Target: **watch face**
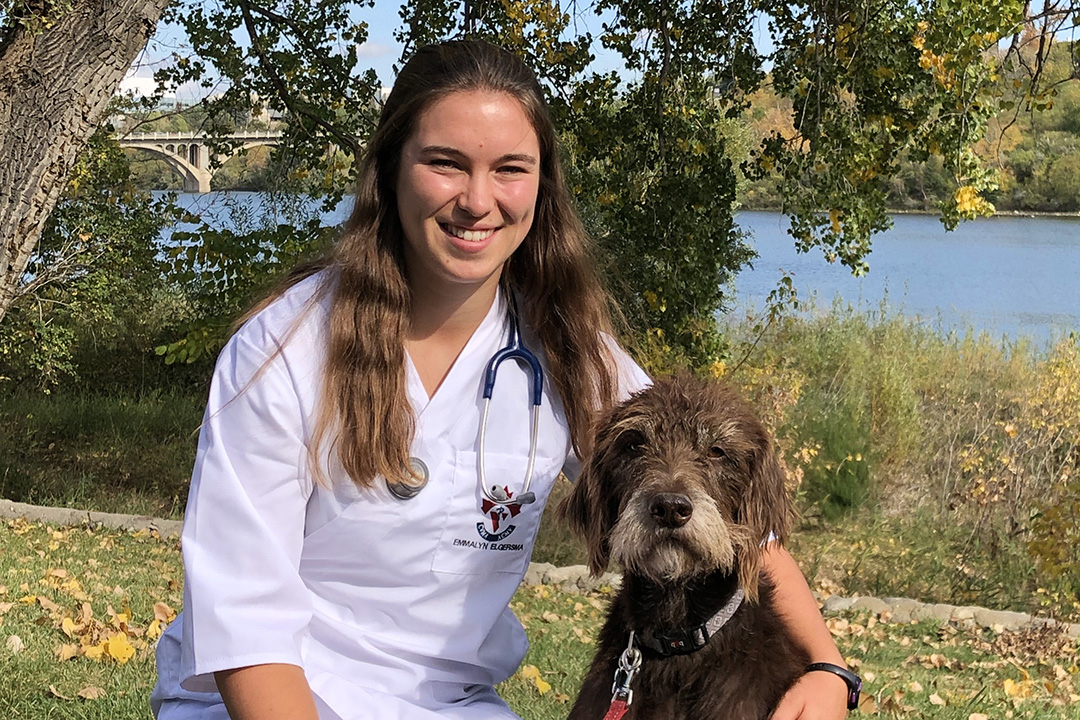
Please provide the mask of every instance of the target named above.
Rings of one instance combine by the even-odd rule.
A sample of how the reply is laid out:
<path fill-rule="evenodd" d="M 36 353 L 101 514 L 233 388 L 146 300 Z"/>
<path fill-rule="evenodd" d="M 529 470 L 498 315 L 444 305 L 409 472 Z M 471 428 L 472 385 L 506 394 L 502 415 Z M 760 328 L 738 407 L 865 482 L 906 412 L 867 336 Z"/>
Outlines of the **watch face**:
<path fill-rule="evenodd" d="M 861 678 L 853 673 L 850 673 L 851 678 L 843 677 L 849 686 L 849 691 L 848 710 L 855 709 L 858 707 L 862 684 Z"/>

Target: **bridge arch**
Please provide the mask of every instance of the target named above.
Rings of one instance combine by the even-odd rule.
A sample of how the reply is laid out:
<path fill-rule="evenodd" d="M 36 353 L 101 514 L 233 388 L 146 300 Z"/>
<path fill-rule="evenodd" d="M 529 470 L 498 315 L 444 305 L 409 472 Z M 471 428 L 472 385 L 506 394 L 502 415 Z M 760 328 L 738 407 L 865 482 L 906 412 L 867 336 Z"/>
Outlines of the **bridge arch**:
<path fill-rule="evenodd" d="M 209 192 L 212 173 L 188 161 L 186 156 L 177 153 L 177 149 L 174 145 L 132 144 L 128 145 L 122 143 L 122 146 L 150 153 L 164 160 L 168 166 L 182 178 L 184 192 L 202 193 Z M 192 144 L 190 147 L 194 154 L 199 152 L 200 146 Z"/>
<path fill-rule="evenodd" d="M 131 135 L 119 139 L 119 144 L 123 147 L 141 150 L 154 154 L 161 158 L 178 174 L 183 178 L 184 192 L 209 192 L 212 174 L 209 151 L 203 135 L 199 133 L 148 133 Z M 282 133 L 275 131 L 252 131 L 236 133 L 232 136 L 234 140 L 239 141 L 241 148 L 246 149 L 259 146 L 275 146 Z"/>

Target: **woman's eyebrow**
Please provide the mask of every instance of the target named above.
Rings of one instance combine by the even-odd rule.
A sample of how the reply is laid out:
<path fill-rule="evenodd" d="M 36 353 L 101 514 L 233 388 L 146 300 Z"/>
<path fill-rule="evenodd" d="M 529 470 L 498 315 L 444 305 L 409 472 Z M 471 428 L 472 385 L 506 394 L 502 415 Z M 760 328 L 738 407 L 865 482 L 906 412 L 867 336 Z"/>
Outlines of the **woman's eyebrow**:
<path fill-rule="evenodd" d="M 431 154 L 444 155 L 461 159 L 467 159 L 466 154 L 455 148 L 446 146 L 432 145 L 423 147 L 420 151 L 421 155 L 427 155 Z M 516 162 L 532 166 L 538 165 L 538 160 L 533 156 L 526 153 L 511 153 L 501 156 L 496 160 L 496 164 L 507 162 Z"/>
<path fill-rule="evenodd" d="M 537 165 L 537 159 L 531 155 L 522 153 L 520 154 L 507 154 L 500 157 L 497 162 L 501 163 L 504 162 L 516 162 L 533 166 Z"/>

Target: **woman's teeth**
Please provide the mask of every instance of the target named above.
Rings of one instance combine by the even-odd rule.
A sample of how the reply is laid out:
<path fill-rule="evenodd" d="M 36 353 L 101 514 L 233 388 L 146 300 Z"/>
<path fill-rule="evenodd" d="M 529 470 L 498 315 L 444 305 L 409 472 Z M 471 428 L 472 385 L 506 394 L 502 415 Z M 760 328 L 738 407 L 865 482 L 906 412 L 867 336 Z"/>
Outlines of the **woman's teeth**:
<path fill-rule="evenodd" d="M 493 229 L 475 230 L 470 230 L 450 225 L 442 225 L 444 230 L 458 238 L 462 239 L 468 242 L 478 242 L 486 239 L 496 231 Z"/>

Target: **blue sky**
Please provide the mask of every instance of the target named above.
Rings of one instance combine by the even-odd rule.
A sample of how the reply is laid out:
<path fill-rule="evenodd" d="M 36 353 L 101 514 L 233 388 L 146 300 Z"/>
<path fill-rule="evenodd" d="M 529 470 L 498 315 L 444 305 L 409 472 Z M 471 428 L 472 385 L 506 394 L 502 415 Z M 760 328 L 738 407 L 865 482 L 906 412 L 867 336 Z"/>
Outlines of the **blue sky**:
<path fill-rule="evenodd" d="M 400 54 L 400 45 L 394 40 L 393 32 L 401 22 L 398 16 L 399 2 L 378 2 L 375 7 L 363 9 L 357 13 L 357 19 L 368 22 L 369 38 L 357 51 L 362 66 L 374 68 L 383 84 L 389 84 L 393 78 L 392 66 Z M 184 55 L 189 53 L 182 29 L 174 25 L 160 24 L 141 55 L 136 60 L 122 86 L 122 90 L 133 90 L 147 94 L 153 90 L 152 76 L 155 69 L 168 62 L 174 53 Z M 199 87 L 180 87 L 177 92 L 177 99 L 190 103 L 207 93 Z"/>

